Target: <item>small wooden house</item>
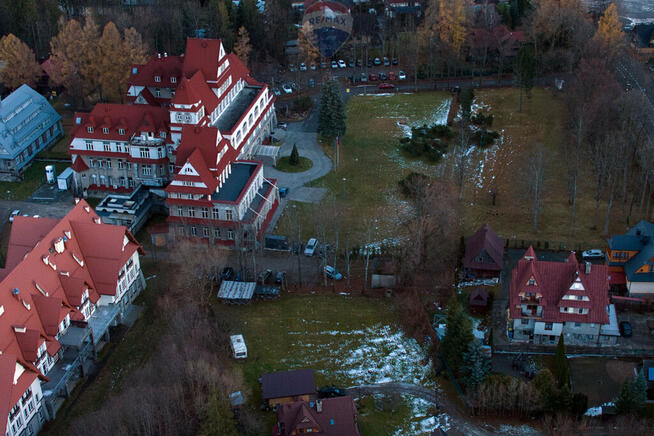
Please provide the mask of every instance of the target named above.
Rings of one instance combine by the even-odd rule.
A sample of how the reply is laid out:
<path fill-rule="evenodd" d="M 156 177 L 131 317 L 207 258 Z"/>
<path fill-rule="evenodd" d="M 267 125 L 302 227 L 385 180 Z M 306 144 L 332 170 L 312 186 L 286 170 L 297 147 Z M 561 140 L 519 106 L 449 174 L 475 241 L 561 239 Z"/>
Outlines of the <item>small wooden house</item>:
<path fill-rule="evenodd" d="M 463 267 L 467 277 L 475 279 L 499 278 L 503 267 L 504 240 L 498 236 L 488 224 L 484 224 L 478 231 L 466 239 L 465 255 L 463 261 Z"/>
<path fill-rule="evenodd" d="M 264 402 L 269 406 L 273 407 L 279 404 L 291 403 L 297 401 L 309 401 L 316 396 L 316 391 L 314 377 L 314 371 L 311 369 L 302 369 L 304 370 L 285 371 L 263 374 L 261 378 L 262 394 Z"/>
<path fill-rule="evenodd" d="M 469 306 L 472 308 L 483 308 L 487 307 L 488 303 L 488 293 L 483 286 L 480 286 L 470 293 L 469 300 Z"/>

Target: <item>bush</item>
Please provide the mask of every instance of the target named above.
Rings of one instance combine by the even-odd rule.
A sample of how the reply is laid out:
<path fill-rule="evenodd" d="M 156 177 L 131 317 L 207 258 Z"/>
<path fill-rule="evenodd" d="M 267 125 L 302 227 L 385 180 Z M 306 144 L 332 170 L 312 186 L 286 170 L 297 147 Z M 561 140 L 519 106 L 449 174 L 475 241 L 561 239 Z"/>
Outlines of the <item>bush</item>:
<path fill-rule="evenodd" d="M 496 140 L 500 137 L 499 133 L 491 130 L 479 129 L 473 133 L 471 139 L 471 143 L 473 143 L 482 149 L 490 146 L 494 144 Z"/>
<path fill-rule="evenodd" d="M 470 120 L 473 124 L 482 127 L 486 128 L 490 128 L 492 126 L 494 118 L 493 114 L 485 115 L 482 113 L 477 113 L 477 114 L 471 117 Z"/>
<path fill-rule="evenodd" d="M 295 143 L 293 147 L 291 154 L 289 158 L 289 164 L 295 166 L 299 164 L 300 156 Z"/>
<path fill-rule="evenodd" d="M 421 186 L 426 183 L 431 183 L 432 178 L 421 173 L 412 172 L 398 182 L 402 194 L 409 198 L 413 199 L 416 195 L 414 187 Z"/>
<path fill-rule="evenodd" d="M 422 127 L 412 128 L 412 134 L 410 138 L 402 138 L 400 141 L 400 148 L 402 152 L 411 157 L 417 158 L 422 157 L 432 162 L 438 162 L 442 157 L 448 148 L 447 140 L 452 138 L 454 134 L 448 126 L 436 125 L 430 127 L 423 125 Z"/>
<path fill-rule="evenodd" d="M 583 416 L 588 409 L 588 397 L 584 394 L 580 392 L 575 392 L 572 397 L 571 408 L 571 414 L 578 419 Z"/>
<path fill-rule="evenodd" d="M 304 112 L 308 111 L 313 107 L 313 103 L 312 99 L 308 96 L 303 96 L 305 97 L 300 97 L 294 100 L 292 104 L 292 110 L 295 112 Z"/>

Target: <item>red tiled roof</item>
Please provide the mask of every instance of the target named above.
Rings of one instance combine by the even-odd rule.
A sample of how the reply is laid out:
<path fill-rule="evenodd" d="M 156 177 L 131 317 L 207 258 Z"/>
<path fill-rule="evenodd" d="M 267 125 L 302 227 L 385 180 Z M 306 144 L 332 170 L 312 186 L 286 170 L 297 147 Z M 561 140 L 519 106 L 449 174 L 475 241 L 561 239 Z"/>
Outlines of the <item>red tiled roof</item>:
<path fill-rule="evenodd" d="M 465 254 L 462 265 L 466 268 L 481 270 L 500 271 L 503 267 L 504 240 L 498 236 L 488 224 L 484 224 L 478 231 L 466 240 Z M 488 253 L 489 262 L 476 262 L 475 258 L 481 254 L 483 252 Z"/>
<path fill-rule="evenodd" d="M 72 156 L 72 163 L 71 167 L 75 172 L 80 173 L 89 170 L 88 166 L 80 156 L 81 155 L 77 154 Z"/>
<path fill-rule="evenodd" d="M 215 39 L 187 38 L 183 67 L 183 73 L 185 77 L 190 77 L 198 71 L 201 71 L 208 81 L 216 81 L 218 71 L 220 50 L 222 45 L 221 40 Z"/>
<path fill-rule="evenodd" d="M 49 230 L 0 283 L 0 303 L 5 311 L 0 317 L 0 356 L 16 355 L 10 370 L 0 363 L 0 422 L 5 423 L 7 419 L 2 393 L 10 391 L 13 399 L 12 406 L 34 380 L 38 371 L 28 359 L 34 358 L 34 353 L 27 350 L 29 344 L 35 344 L 36 332 L 46 340 L 46 349 L 51 356 L 62 347 L 55 338 L 60 321 L 69 313 L 73 319 L 79 319 L 80 313 L 75 307 L 80 303 L 79 297 L 88 283 L 90 299 L 97 302 L 98 296 L 94 289 L 101 289 L 113 294 L 115 290 L 119 268 L 136 250 L 143 251 L 125 227 L 94 223 L 99 217 L 83 199 L 68 214 Z M 12 234 L 22 229 L 29 228 L 28 223 L 37 223 L 44 218 L 30 220 L 16 217 L 17 226 L 12 228 L 11 240 L 30 245 L 35 238 L 31 236 Z M 16 360 L 30 370 L 24 373 L 18 385 L 12 385 Z M 26 336 L 17 337 L 14 326 L 26 329 Z M 60 254 L 54 245 L 55 241 L 63 241 L 64 249 Z M 123 240 L 127 235 L 129 242 L 123 249 Z M 112 286 L 108 284 L 109 279 L 114 281 Z M 12 380 L 9 385 L 3 380 Z"/>
<path fill-rule="evenodd" d="M 311 433 L 326 436 L 359 436 L 360 432 L 357 423 L 357 413 L 353 399 L 347 395 L 342 397 L 322 399 L 319 407 L 317 401 L 309 403 L 302 401 L 298 401 L 279 405 L 277 410 L 278 424 L 273 427 L 273 436 L 285 436 L 298 433 L 304 433 L 311 427 Z M 321 406 L 321 411 L 316 410 Z"/>
<path fill-rule="evenodd" d="M 15 336 L 24 359 L 31 362 L 35 361 L 37 358 L 38 348 L 42 341 L 44 340 L 38 330 L 31 329 L 27 329 L 23 332 L 15 330 Z"/>
<path fill-rule="evenodd" d="M 129 85 L 149 87 L 175 88 L 181 77 L 184 60 L 184 56 L 167 56 L 161 55 L 160 58 L 158 54 L 150 57 L 146 64 L 138 65 L 133 65 L 130 72 Z M 159 82 L 155 81 L 155 76 L 159 76 L 162 80 Z M 171 82 L 170 77 L 175 77 L 178 82 Z M 136 68 L 136 73 L 133 72 Z"/>
<path fill-rule="evenodd" d="M 206 82 L 205 77 L 201 71 L 197 71 L 190 79 L 183 78 L 171 102 L 174 105 L 194 105 L 199 102 L 205 106 L 205 116 L 211 114 L 219 103 L 219 99 Z"/>
<path fill-rule="evenodd" d="M 514 319 L 521 318 L 520 297 L 528 292 L 541 297 L 540 304 L 543 308 L 543 316 L 538 320 L 546 322 L 578 322 L 607 324 L 609 321 L 606 309 L 609 303 L 608 294 L 609 285 L 608 276 L 608 265 L 592 265 L 587 275 L 585 265 L 579 265 L 573 255 L 565 262 L 539 261 L 536 256 L 531 246 L 512 271 L 512 279 L 510 289 L 510 316 Z M 560 312 L 560 307 L 586 308 L 590 310 L 587 315 Z M 564 295 L 588 297 L 589 301 L 570 299 L 563 300 Z"/>
<path fill-rule="evenodd" d="M 24 217 L 19 215 L 14 218 L 10 234 L 5 267 L 10 270 L 21 262 L 25 256 L 58 222 L 56 219 L 41 217 L 43 218 Z"/>
<path fill-rule="evenodd" d="M 166 108 L 147 105 L 127 105 L 98 103 L 90 113 L 75 113 L 73 126 L 70 133 L 71 138 L 79 138 L 103 140 L 129 141 L 134 134 L 139 134 L 143 131 L 153 132 L 156 137 L 160 137 L 160 132 L 166 132 L 166 138 L 169 132 L 169 113 Z M 108 134 L 103 133 L 102 127 L 110 128 Z M 94 127 L 93 133 L 88 132 L 87 127 Z M 119 134 L 119 129 L 124 129 L 126 134 Z"/>

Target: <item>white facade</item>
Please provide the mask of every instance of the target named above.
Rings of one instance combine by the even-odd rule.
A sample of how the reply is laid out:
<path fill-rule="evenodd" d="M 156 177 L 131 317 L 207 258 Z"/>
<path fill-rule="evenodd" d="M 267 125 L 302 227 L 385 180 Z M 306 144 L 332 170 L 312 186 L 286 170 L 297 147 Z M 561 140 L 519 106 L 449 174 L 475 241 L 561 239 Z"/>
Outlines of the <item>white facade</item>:
<path fill-rule="evenodd" d="M 42 400 L 41 381 L 37 377 L 18 402 L 11 407 L 8 417 L 6 435 L 11 436 L 36 434 L 40 429 L 45 420 L 45 416 L 42 406 Z M 17 363 L 15 378 L 16 381 L 25 369 L 21 365 Z"/>

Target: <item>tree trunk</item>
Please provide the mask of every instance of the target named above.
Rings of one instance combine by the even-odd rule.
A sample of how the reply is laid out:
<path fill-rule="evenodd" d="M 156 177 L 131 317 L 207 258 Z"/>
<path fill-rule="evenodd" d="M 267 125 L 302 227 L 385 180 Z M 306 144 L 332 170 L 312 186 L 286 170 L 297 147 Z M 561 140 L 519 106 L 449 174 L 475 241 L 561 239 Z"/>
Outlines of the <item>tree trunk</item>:
<path fill-rule="evenodd" d="M 522 86 L 520 86 L 519 101 L 519 112 L 522 112 L 522 98 L 523 90 Z"/>
<path fill-rule="evenodd" d="M 609 195 L 609 199 L 606 212 L 605 218 L 605 222 L 603 232 L 604 235 L 608 234 L 608 231 L 610 219 L 610 214 L 612 206 L 614 194 L 614 190 L 613 183 L 611 183 L 611 177 L 609 177 L 609 182 L 611 185 Z"/>
<path fill-rule="evenodd" d="M 571 226 L 573 233 L 574 231 L 576 222 L 576 205 L 577 183 L 577 176 L 576 171 L 574 172 L 572 183 L 572 193 L 573 191 L 572 200 L 571 222 Z"/>
<path fill-rule="evenodd" d="M 645 172 L 645 179 L 643 188 L 641 194 L 641 196 L 639 204 L 638 215 L 642 217 L 642 213 L 646 192 L 648 191 L 649 185 L 648 187 L 649 179 L 649 172 L 647 169 Z"/>

